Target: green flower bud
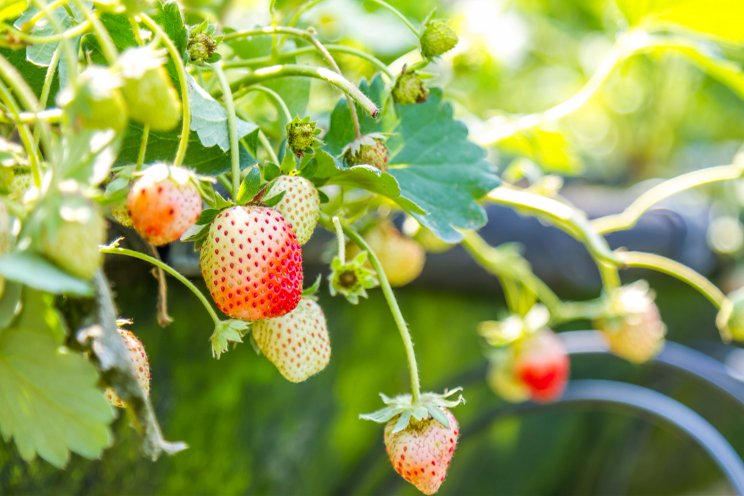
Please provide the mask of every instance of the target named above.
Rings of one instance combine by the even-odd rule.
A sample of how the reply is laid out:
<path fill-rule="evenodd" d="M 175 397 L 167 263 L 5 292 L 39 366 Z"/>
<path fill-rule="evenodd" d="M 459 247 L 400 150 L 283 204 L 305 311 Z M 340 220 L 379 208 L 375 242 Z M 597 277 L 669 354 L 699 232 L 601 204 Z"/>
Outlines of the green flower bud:
<path fill-rule="evenodd" d="M 383 171 L 387 171 L 388 159 L 388 150 L 382 135 L 374 134 L 370 134 L 357 139 L 345 148 L 343 156 L 347 165 L 351 166 L 358 165 L 371 165 Z"/>
<path fill-rule="evenodd" d="M 430 59 L 440 56 L 455 47 L 458 41 L 458 36 L 445 20 L 430 20 L 426 25 L 424 31 L 420 37 L 421 53 L 425 58 Z"/>

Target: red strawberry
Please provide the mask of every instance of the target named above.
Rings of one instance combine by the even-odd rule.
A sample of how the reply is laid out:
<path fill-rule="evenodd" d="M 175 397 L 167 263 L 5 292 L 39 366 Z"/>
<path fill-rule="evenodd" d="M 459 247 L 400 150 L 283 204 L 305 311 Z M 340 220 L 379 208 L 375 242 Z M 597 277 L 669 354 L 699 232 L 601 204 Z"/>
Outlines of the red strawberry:
<path fill-rule="evenodd" d="M 281 317 L 254 322 L 252 335 L 258 348 L 277 368 L 286 379 L 292 382 L 301 382 L 324 369 L 329 363 L 331 351 L 326 321 L 321 307 L 312 299 L 304 298 L 293 311 Z"/>
<path fill-rule="evenodd" d="M 296 235 L 298 241 L 302 246 L 310 239 L 315 229 L 319 217 L 320 197 L 314 185 L 308 180 L 299 176 L 288 176 L 284 175 L 276 179 L 271 188 L 271 196 L 285 192 L 281 200 L 274 208 L 280 212 L 287 222 L 291 224 Z"/>
<path fill-rule="evenodd" d="M 201 271 L 214 301 L 223 312 L 233 318 L 247 320 L 258 320 L 282 316 L 293 310 L 301 299 L 303 276 L 301 248 L 291 227 L 277 211 L 267 207 L 249 206 L 236 206 L 225 210 L 218 214 L 211 224 L 208 235 L 202 246 L 200 260 Z"/>
<path fill-rule="evenodd" d="M 428 495 L 436 493 L 444 480 L 452 457 L 457 444 L 459 433 L 457 420 L 448 409 L 442 408 L 449 422 L 449 428 L 433 418 L 429 418 L 419 421 L 412 419 L 406 428 L 397 433 L 393 432 L 398 419 L 397 415 L 386 424 L 384 432 L 384 441 L 389 459 L 396 472 L 413 485 L 421 492 Z"/>
<path fill-rule="evenodd" d="M 147 396 L 149 396 L 150 388 L 150 368 L 148 358 L 142 343 L 132 332 L 124 329 L 118 329 L 128 349 L 130 358 L 133 364 L 137 380 Z M 125 404 L 118 396 L 112 388 L 107 388 L 106 393 L 107 398 L 114 407 L 124 408 Z"/>
<path fill-rule="evenodd" d="M 144 173 L 134 184 L 128 196 L 128 207 L 134 228 L 148 242 L 154 245 L 163 245 L 179 239 L 184 232 L 196 222 L 200 215 L 202 208 L 201 198 L 192 176 L 187 169 L 162 163 L 157 163 L 147 169 Z"/>
<path fill-rule="evenodd" d="M 553 401 L 560 396 L 565 388 L 569 373 L 570 363 L 565 347 L 553 332 L 548 330 L 542 330 L 526 338 L 519 346 L 514 359 L 514 374 L 528 389 L 531 397 L 534 401 L 543 402 Z"/>

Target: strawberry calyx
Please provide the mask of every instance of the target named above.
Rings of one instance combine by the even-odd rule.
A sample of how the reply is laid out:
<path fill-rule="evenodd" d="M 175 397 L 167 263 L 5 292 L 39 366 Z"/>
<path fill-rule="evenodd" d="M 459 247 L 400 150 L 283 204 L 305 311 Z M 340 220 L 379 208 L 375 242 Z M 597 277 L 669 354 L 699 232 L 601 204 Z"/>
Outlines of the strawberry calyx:
<path fill-rule="evenodd" d="M 392 432 L 393 433 L 401 432 L 411 424 L 420 422 L 432 418 L 447 428 L 451 426 L 444 409 L 452 408 L 466 402 L 461 392 L 463 387 L 456 387 L 441 394 L 430 392 L 422 393 L 418 401 L 413 403 L 411 394 L 400 395 L 391 398 L 380 392 L 380 396 L 386 407 L 368 414 L 360 414 L 359 419 L 368 420 L 378 423 L 386 423 L 392 419 L 398 417 Z"/>
<path fill-rule="evenodd" d="M 628 325 L 634 325 L 644 318 L 650 308 L 654 306 L 655 295 L 645 280 L 640 280 L 633 283 L 615 289 L 609 292 L 606 298 L 605 307 L 602 317 L 597 320 L 597 326 L 606 332 L 618 332 Z"/>
<path fill-rule="evenodd" d="M 220 320 L 216 325 L 210 340 L 212 351 L 214 358 L 219 359 L 220 355 L 228 350 L 230 343 L 242 343 L 242 339 L 250 330 L 250 322 L 234 319 Z"/>
<path fill-rule="evenodd" d="M 329 281 L 330 285 L 329 289 L 332 296 L 339 294 L 343 296 L 352 304 L 357 304 L 360 298 L 367 298 L 367 294 L 366 290 L 373 288 L 379 285 L 376 273 L 367 266 L 368 253 L 365 251 L 360 251 L 351 261 L 344 262 L 337 256 L 332 260 L 331 265 L 332 272 L 329 276 Z"/>

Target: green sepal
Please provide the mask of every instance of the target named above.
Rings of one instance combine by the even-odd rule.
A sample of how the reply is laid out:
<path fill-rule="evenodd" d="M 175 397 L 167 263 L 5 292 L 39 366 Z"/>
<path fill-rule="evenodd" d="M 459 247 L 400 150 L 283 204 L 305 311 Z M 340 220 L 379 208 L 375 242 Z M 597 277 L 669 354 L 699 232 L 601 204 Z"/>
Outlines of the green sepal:
<path fill-rule="evenodd" d="M 244 205 L 254 198 L 259 193 L 261 186 L 261 172 L 258 166 L 254 166 L 250 167 L 239 188 L 236 202 L 240 205 Z"/>
<path fill-rule="evenodd" d="M 457 387 L 451 390 L 447 390 L 442 394 L 428 392 L 421 395 L 419 401 L 414 404 L 410 394 L 400 395 L 392 398 L 380 393 L 381 398 L 386 407 L 368 414 L 360 414 L 359 419 L 368 420 L 378 423 L 386 423 L 398 416 L 398 418 L 391 433 L 395 433 L 405 430 L 411 420 L 421 421 L 432 418 L 447 428 L 451 427 L 444 410 L 446 408 L 452 408 L 466 402 L 461 393 L 455 399 L 449 399 L 454 395 L 463 391 L 462 387 Z"/>
<path fill-rule="evenodd" d="M 227 351 L 230 343 L 242 343 L 242 339 L 250 329 L 250 323 L 245 321 L 231 319 L 220 321 L 216 326 L 210 340 L 213 357 L 219 359 L 220 355 Z"/>
<path fill-rule="evenodd" d="M 273 207 L 277 205 L 284 197 L 286 193 L 286 191 L 281 191 L 281 192 L 267 199 L 262 201 L 263 204 L 268 207 Z"/>
<path fill-rule="evenodd" d="M 302 293 L 302 297 L 313 297 L 318 291 L 320 287 L 322 279 L 322 275 L 318 275 L 318 276 L 312 285 L 304 289 Z"/>
<path fill-rule="evenodd" d="M 331 268 L 332 272 L 329 276 L 329 291 L 332 296 L 339 294 L 343 296 L 352 304 L 357 304 L 360 298 L 366 298 L 367 294 L 366 290 L 373 288 L 379 285 L 376 273 L 367 266 L 367 260 L 368 252 L 362 251 L 351 260 L 345 263 L 337 256 L 331 261 Z"/>

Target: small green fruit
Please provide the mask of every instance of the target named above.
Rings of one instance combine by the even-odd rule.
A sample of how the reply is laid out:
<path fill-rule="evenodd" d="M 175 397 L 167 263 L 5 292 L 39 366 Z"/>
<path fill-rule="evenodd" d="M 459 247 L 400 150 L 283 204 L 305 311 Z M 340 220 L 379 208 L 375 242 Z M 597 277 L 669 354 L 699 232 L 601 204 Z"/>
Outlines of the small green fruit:
<path fill-rule="evenodd" d="M 456 46 L 458 42 L 458 36 L 445 20 L 430 20 L 426 25 L 423 33 L 420 38 L 421 51 L 423 56 L 428 59 L 437 57 L 447 52 Z"/>
<path fill-rule="evenodd" d="M 392 90 L 392 96 L 395 102 L 399 104 L 409 104 L 422 103 L 426 101 L 428 97 L 429 91 L 424 82 L 416 73 L 404 73 L 399 75 Z"/>
<path fill-rule="evenodd" d="M 382 135 L 375 134 L 371 134 L 362 137 L 356 140 L 344 149 L 344 160 L 348 166 L 363 165 L 371 165 L 382 171 L 386 171 L 388 167 L 388 150 Z"/>

